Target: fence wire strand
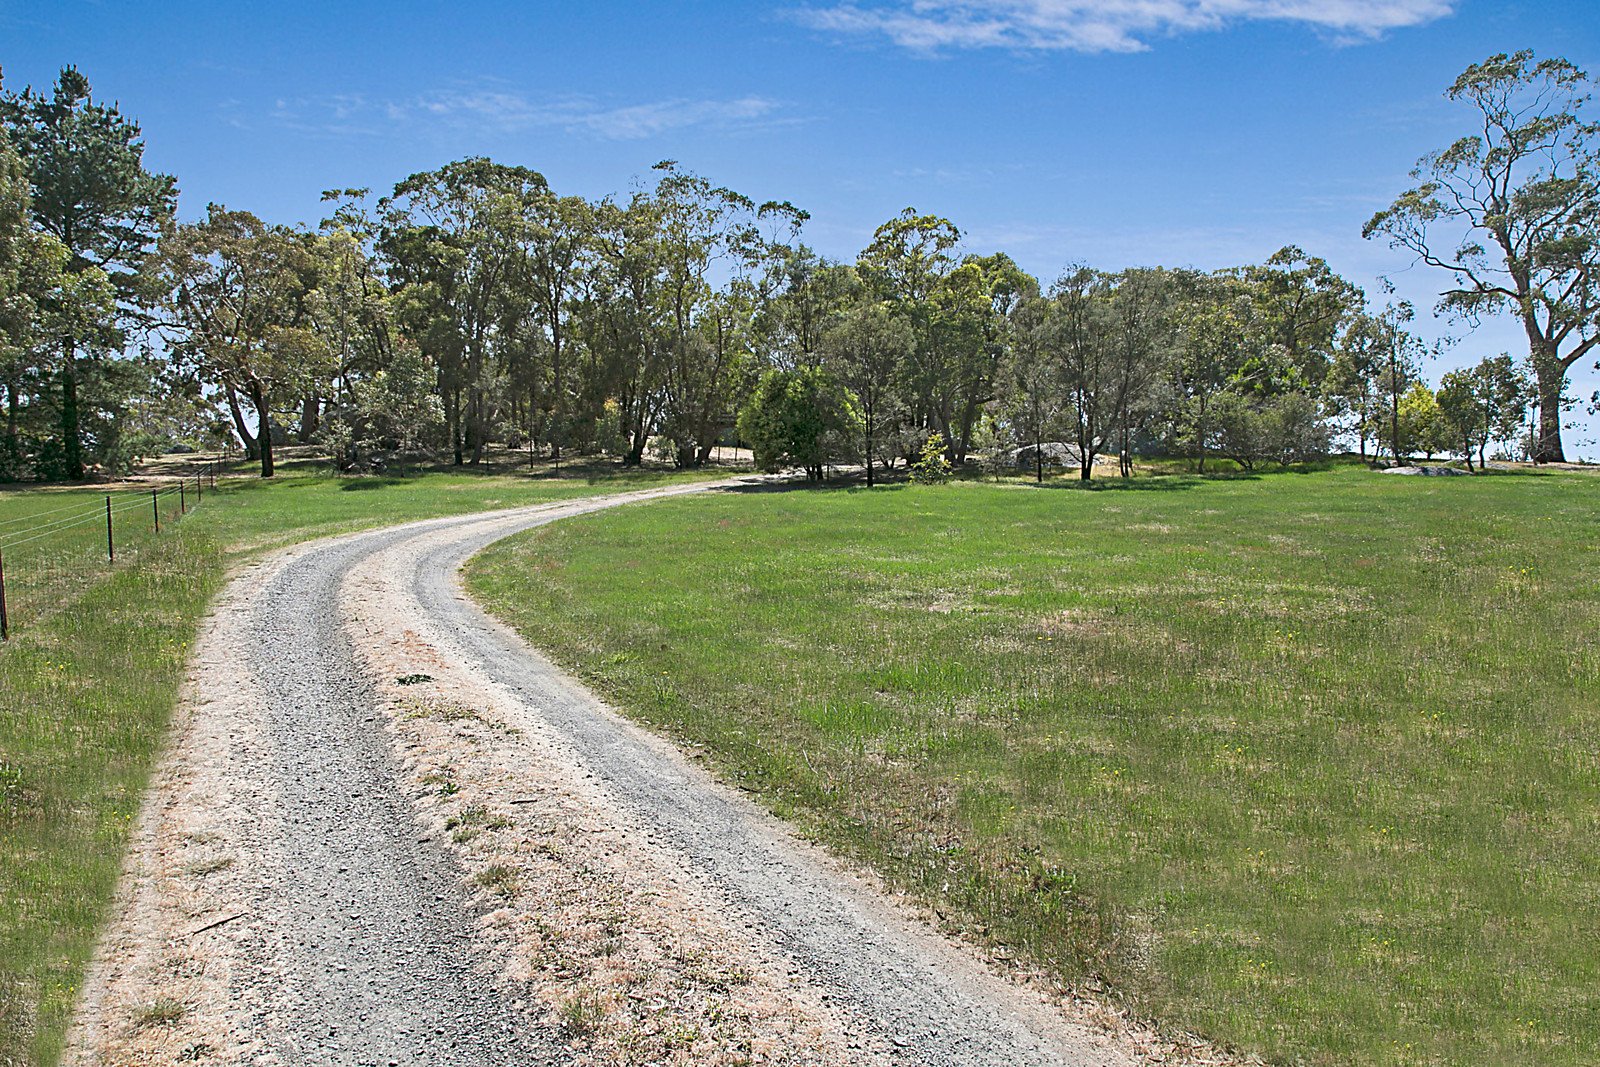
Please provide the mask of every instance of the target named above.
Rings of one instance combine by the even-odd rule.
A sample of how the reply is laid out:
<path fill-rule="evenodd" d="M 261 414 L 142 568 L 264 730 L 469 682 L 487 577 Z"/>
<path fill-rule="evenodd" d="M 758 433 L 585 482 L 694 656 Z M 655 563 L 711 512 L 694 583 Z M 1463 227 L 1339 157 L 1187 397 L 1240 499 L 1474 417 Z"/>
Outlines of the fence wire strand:
<path fill-rule="evenodd" d="M 0 541 L 0 549 L 27 543 L 53 532 L 58 532 L 105 515 L 105 506 L 98 502 L 79 514 L 62 518 L 11 532 L 8 536 L 15 539 Z M 140 492 L 133 498 L 121 503 L 112 503 L 112 516 L 150 506 L 152 498 Z M 154 499 L 160 500 L 179 495 L 179 490 L 174 488 L 158 492 Z"/>
<path fill-rule="evenodd" d="M 192 508 L 185 492 L 190 481 L 208 476 L 204 470 L 161 487 L 117 490 L 99 495 L 93 503 L 82 500 L 0 522 L 0 551 L 4 556 L 4 584 L 10 633 L 69 608 L 78 596 L 127 558 L 132 558 L 166 532 L 168 525 L 185 516 Z M 110 559 L 104 525 L 110 519 L 116 559 Z M 19 548 L 26 548 L 19 556 L 12 553 Z"/>
<path fill-rule="evenodd" d="M 82 507 L 82 502 L 75 502 L 59 508 L 50 509 L 45 511 L 37 512 L 0 521 L 0 528 L 30 521 L 44 516 L 58 513 L 64 511 Z"/>

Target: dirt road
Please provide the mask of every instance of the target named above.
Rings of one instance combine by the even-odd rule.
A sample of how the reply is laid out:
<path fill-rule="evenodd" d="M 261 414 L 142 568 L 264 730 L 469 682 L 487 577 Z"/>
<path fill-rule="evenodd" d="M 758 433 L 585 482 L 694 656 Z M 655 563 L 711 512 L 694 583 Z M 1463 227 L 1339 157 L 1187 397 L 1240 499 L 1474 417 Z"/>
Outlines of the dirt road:
<path fill-rule="evenodd" d="M 417 524 L 311 544 L 274 556 L 237 578 L 207 625 L 173 744 L 136 833 L 119 910 L 89 981 L 69 1063 L 209 1062 L 430 1064 L 655 1063 L 1135 1064 L 1138 1050 L 1084 1016 L 991 973 L 968 947 L 949 941 L 661 740 L 623 720 L 463 596 L 456 575 L 470 554 L 512 532 L 580 513 L 710 488 L 689 486 Z"/>

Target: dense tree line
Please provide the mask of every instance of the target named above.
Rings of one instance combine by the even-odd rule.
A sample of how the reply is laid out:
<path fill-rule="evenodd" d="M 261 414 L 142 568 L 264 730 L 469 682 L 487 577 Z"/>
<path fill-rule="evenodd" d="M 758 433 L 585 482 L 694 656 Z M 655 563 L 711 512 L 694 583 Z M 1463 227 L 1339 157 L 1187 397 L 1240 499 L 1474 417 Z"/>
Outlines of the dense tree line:
<path fill-rule="evenodd" d="M 477 465 L 494 445 L 552 458 L 602 450 L 638 465 L 652 452 L 682 467 L 706 464 L 718 443 L 746 442 L 764 466 L 795 465 L 820 478 L 831 463 L 861 462 L 869 482 L 934 450 L 955 468 L 976 457 L 1033 471 L 1066 464 L 1086 480 L 1111 460 L 1127 476 L 1137 453 L 1188 455 L 1201 470 L 1223 457 L 1249 469 L 1319 457 L 1344 441 L 1369 458 L 1452 453 L 1482 464 L 1494 453 L 1558 460 L 1567 368 L 1597 345 L 1600 172 L 1595 165 L 1595 129 L 1580 117 L 1587 79 L 1564 61 L 1535 62 L 1525 52 L 1469 68 L 1449 94 L 1478 108 L 1484 131 L 1422 160 L 1417 185 L 1366 227 L 1454 277 L 1442 306 L 1465 317 L 1507 308 L 1528 327 L 1528 358 L 1491 357 L 1428 388 L 1410 306 L 1370 307 L 1365 294 L 1310 253 L 1288 246 L 1262 263 L 1215 271 L 1071 267 L 1052 281 L 1035 279 L 1004 254 L 966 254 L 953 221 L 908 209 L 882 225 L 852 263 L 827 260 L 802 242 L 806 213 L 783 201 L 759 202 L 666 161 L 629 195 L 595 200 L 559 193 L 536 171 L 473 157 L 405 178 L 385 195 L 336 189 L 317 228 L 290 228 L 215 203 L 196 221 L 177 222 L 175 180 L 145 169 L 139 125 L 94 98 L 82 74 L 67 68 L 51 93 L 0 93 L 0 379 L 6 403 L 0 478 L 76 478 L 172 443 L 236 442 L 270 477 L 279 444 L 321 444 L 347 470 L 426 452 Z"/>

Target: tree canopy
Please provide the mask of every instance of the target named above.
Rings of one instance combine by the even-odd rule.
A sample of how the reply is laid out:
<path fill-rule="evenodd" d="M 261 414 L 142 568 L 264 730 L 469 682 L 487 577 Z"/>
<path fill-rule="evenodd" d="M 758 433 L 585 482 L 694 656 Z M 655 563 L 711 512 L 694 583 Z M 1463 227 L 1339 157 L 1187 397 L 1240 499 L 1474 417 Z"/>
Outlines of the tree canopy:
<path fill-rule="evenodd" d="M 82 73 L 66 67 L 50 92 L 0 92 L 0 378 L 6 414 L 0 476 L 54 478 L 125 467 L 139 452 L 171 443 L 237 445 L 270 476 L 283 443 L 319 444 L 346 470 L 438 453 L 469 466 L 497 447 L 548 457 L 605 450 L 630 465 L 656 457 L 687 468 L 707 463 L 719 445 L 750 444 L 763 464 L 792 463 L 814 474 L 847 457 L 863 462 L 868 484 L 925 461 L 930 440 L 953 470 L 981 451 L 988 466 L 1069 467 L 1089 481 L 1109 464 L 1126 477 L 1141 452 L 1188 456 L 1202 472 L 1224 457 L 1248 469 L 1315 458 L 1346 442 L 1372 461 L 1397 461 L 1424 444 L 1487 460 L 1491 451 L 1558 459 L 1567 369 L 1600 344 L 1595 129 L 1583 116 L 1589 80 L 1570 63 L 1517 52 L 1468 68 L 1448 94 L 1475 110 L 1483 129 L 1422 160 L 1415 185 L 1365 228 L 1451 274 L 1442 305 L 1464 320 L 1503 310 L 1520 316 L 1529 335 L 1529 358 L 1494 357 L 1419 393 L 1429 352 L 1415 334 L 1409 305 L 1381 309 L 1313 252 L 1287 245 L 1262 261 L 1211 271 L 1154 267 L 1106 271 L 1081 263 L 1042 283 L 1001 250 L 974 250 L 953 220 L 910 206 L 882 224 L 852 261 L 823 257 L 802 240 L 808 214 L 786 201 L 749 196 L 666 159 L 623 195 L 592 199 L 559 191 L 537 170 L 473 156 L 404 177 L 385 193 L 336 188 L 324 195 L 328 216 L 314 227 L 277 225 L 235 205 L 177 223 L 174 179 L 147 169 L 139 124 L 94 98 Z M 1442 437 L 1412 431 L 1434 413 Z"/>
<path fill-rule="evenodd" d="M 1508 312 L 1519 318 L 1528 339 L 1530 361 L 1538 384 L 1539 430 L 1533 458 L 1545 462 L 1565 460 L 1561 429 L 1568 370 L 1600 342 L 1600 127 L 1585 118 L 1592 83 L 1584 72 L 1563 58 L 1538 60 L 1527 50 L 1497 55 L 1467 68 L 1446 92 L 1449 99 L 1472 107 L 1472 132 L 1421 159 L 1412 176 L 1419 182 L 1365 224 L 1365 237 L 1381 236 L 1427 265 L 1448 271 L 1454 284 L 1442 294 L 1441 307 L 1469 321 L 1485 314 Z"/>

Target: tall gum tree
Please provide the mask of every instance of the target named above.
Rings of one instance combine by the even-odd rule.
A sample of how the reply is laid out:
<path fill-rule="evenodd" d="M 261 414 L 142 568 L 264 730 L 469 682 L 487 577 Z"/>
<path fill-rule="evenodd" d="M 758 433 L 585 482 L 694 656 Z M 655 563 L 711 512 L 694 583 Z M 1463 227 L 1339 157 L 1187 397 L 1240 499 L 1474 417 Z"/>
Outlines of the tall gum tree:
<path fill-rule="evenodd" d="M 702 466 L 723 430 L 734 422 L 735 401 L 731 390 L 748 347 L 745 342 L 754 312 L 751 278 L 759 276 L 766 251 L 758 223 L 762 210 L 750 198 L 724 187 L 720 187 L 668 160 L 655 165 L 659 178 L 653 196 L 659 220 L 655 247 L 666 305 L 661 350 L 667 355 L 661 433 L 671 441 L 677 466 Z M 730 273 L 728 284 L 719 291 L 716 274 Z"/>
<path fill-rule="evenodd" d="M 479 464 L 496 414 L 497 355 L 502 363 L 519 355 L 500 342 L 517 338 L 522 320 L 531 316 L 534 301 L 519 284 L 526 281 L 524 248 L 538 208 L 550 194 L 545 178 L 535 171 L 472 157 L 406 178 L 377 206 L 384 225 L 379 247 L 391 262 L 390 275 L 403 291 L 403 314 L 425 351 L 437 362 L 455 462 Z"/>
<path fill-rule="evenodd" d="M 314 280 L 312 254 L 304 235 L 262 222 L 256 215 L 212 204 L 204 221 L 181 225 L 163 242 L 160 277 L 169 310 L 165 324 L 169 350 L 204 382 L 224 392 L 242 440 L 257 454 L 263 478 L 275 474 L 272 434 L 274 404 L 282 398 L 302 395 L 309 383 L 325 378 L 334 359 L 308 322 L 307 295 Z M 238 402 L 242 394 L 256 415 L 253 435 L 247 425 Z"/>
<path fill-rule="evenodd" d="M 935 426 L 942 431 L 948 429 L 948 412 L 940 413 L 935 393 L 943 380 L 942 363 L 954 319 L 950 292 L 940 292 L 960 264 L 955 253 L 962 234 L 953 222 L 940 216 L 919 214 L 915 208 L 909 207 L 877 228 L 869 245 L 858 256 L 857 273 L 876 298 L 887 301 L 913 326 L 917 344 L 906 375 L 911 421 L 917 427 Z M 936 297 L 944 296 L 942 314 L 936 314 Z M 944 433 L 947 448 L 952 435 Z"/>
<path fill-rule="evenodd" d="M 1471 322 L 1486 313 L 1509 311 L 1519 318 L 1526 334 L 1538 388 L 1539 425 L 1533 455 L 1536 462 L 1564 462 L 1561 419 L 1569 368 L 1600 344 L 1600 160 L 1597 156 L 1597 126 L 1582 117 L 1591 82 L 1584 72 L 1563 58 L 1536 61 L 1530 51 L 1496 55 L 1465 70 L 1446 93 L 1449 99 L 1473 106 L 1482 129 L 1422 158 L 1412 175 L 1419 183 L 1366 223 L 1364 237 L 1386 236 L 1392 246 L 1412 252 L 1419 261 L 1451 272 L 1456 284 L 1442 294 L 1441 308 Z"/>
<path fill-rule="evenodd" d="M 824 336 L 823 344 L 829 363 L 844 386 L 855 394 L 860 413 L 867 486 L 876 485 L 876 464 L 884 432 L 895 418 L 899 378 L 915 347 L 915 335 L 911 327 L 882 303 L 864 301 L 840 315 L 836 323 Z"/>
<path fill-rule="evenodd" d="M 1134 435 L 1153 417 L 1155 406 L 1154 386 L 1172 355 L 1175 325 L 1171 309 L 1174 285 L 1167 272 L 1158 268 L 1131 268 L 1109 278 L 1108 296 L 1114 391 L 1113 409 L 1120 476 L 1130 478 L 1133 472 L 1132 452 Z"/>

